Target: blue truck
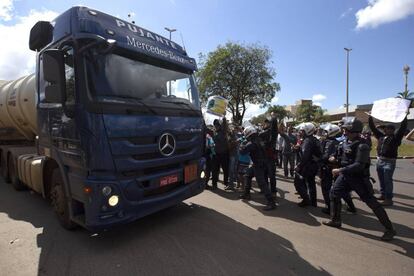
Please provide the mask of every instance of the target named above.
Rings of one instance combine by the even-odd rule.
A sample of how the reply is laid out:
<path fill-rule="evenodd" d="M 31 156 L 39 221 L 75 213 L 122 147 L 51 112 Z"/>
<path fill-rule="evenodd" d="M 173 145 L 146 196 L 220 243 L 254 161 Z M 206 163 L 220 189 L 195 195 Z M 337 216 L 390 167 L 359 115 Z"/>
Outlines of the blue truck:
<path fill-rule="evenodd" d="M 200 193 L 205 189 L 204 125 L 196 83 L 193 74 L 196 69 L 196 63 L 181 46 L 166 38 L 126 21 L 86 7 L 74 7 L 59 15 L 53 22 L 39 21 L 31 28 L 29 45 L 30 49 L 37 52 L 37 62 L 35 74 L 15 80 L 0 83 L 0 174 L 18 190 L 30 188 L 49 199 L 60 223 L 65 229 L 72 229 L 79 225 L 92 231 L 104 229 L 119 224 L 126 223 L 177 204 L 188 198 Z"/>

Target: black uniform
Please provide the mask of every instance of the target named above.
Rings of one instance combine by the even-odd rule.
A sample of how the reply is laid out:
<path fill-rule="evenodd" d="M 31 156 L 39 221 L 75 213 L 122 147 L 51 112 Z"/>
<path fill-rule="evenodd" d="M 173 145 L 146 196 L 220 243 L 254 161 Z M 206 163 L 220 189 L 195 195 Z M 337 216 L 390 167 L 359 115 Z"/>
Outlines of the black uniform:
<path fill-rule="evenodd" d="M 324 200 L 327 207 L 327 213 L 330 208 L 330 192 L 332 185 L 334 179 L 332 174 L 333 164 L 329 162 L 329 158 L 332 157 L 338 158 L 339 146 L 342 146 L 336 138 L 332 137 L 329 137 L 322 141 L 321 146 L 322 150 L 321 167 L 320 171 L 321 175 L 321 188 Z M 349 192 L 343 196 L 344 201 L 346 202 L 348 206 L 350 211 L 355 212 L 356 210 Z"/>
<path fill-rule="evenodd" d="M 269 179 L 271 193 L 276 193 L 276 156 L 275 149 L 277 138 L 278 133 L 277 128 L 277 119 L 273 118 L 270 122 L 270 127 L 266 128 L 259 135 L 260 139 L 263 144 L 265 151 L 265 157 L 266 163 L 265 161 L 266 168 L 265 172 L 266 174 L 266 178 Z"/>
<path fill-rule="evenodd" d="M 301 149 L 300 154 L 301 157 L 296 169 L 296 174 L 294 182 L 297 191 L 303 200 L 302 204 L 305 206 L 310 204 L 313 206 L 317 206 L 317 201 L 316 188 L 315 177 L 317 173 L 318 169 L 318 163 L 317 163 L 321 156 L 320 142 L 317 138 L 312 135 L 305 137 L 301 145 Z"/>
<path fill-rule="evenodd" d="M 268 206 L 274 206 L 274 201 L 271 192 L 270 193 L 268 182 L 266 176 L 266 160 L 265 151 L 259 140 L 256 134 L 248 143 L 240 146 L 240 154 L 249 154 L 253 163 L 253 165 L 250 169 L 246 175 L 245 189 L 244 194 L 247 195 L 250 193 L 251 185 L 251 179 L 253 176 L 253 172 L 259 186 L 262 190 L 268 202 Z"/>
<path fill-rule="evenodd" d="M 353 141 L 348 140 L 344 141 L 340 149 L 341 157 L 340 156 L 341 173 L 336 180 L 330 192 L 331 206 L 331 221 L 325 224 L 336 227 L 340 227 L 341 221 L 341 197 L 353 190 L 357 193 L 361 200 L 367 204 L 373 211 L 383 226 L 389 231 L 395 232 L 386 212 L 373 195 L 373 189 L 370 180 L 370 174 L 369 170 L 370 166 L 370 149 L 363 139 L 358 137 Z"/>

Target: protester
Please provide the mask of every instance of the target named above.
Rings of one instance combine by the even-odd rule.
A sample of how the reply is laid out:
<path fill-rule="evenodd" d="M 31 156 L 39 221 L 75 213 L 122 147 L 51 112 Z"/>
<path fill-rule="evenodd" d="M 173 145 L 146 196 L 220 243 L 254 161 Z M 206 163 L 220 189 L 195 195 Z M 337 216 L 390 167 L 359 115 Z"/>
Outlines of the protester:
<path fill-rule="evenodd" d="M 264 146 L 266 159 L 265 161 L 266 169 L 265 174 L 266 172 L 266 177 L 269 181 L 270 186 L 270 190 L 273 197 L 276 197 L 276 156 L 275 149 L 276 141 L 278 133 L 277 126 L 277 118 L 273 118 L 270 120 L 266 119 L 264 122 L 263 130 L 260 132 L 259 137 Z"/>
<path fill-rule="evenodd" d="M 341 228 L 341 197 L 352 190 L 356 192 L 363 202 L 365 202 L 373 211 L 381 223 L 386 229 L 381 239 L 385 241 L 392 240 L 396 233 L 388 216 L 383 207 L 381 206 L 373 195 L 373 189 L 370 180 L 370 148 L 360 136 L 363 126 L 362 122 L 354 118 L 346 121 L 343 126 L 346 132 L 347 137 L 340 150 L 341 156 L 337 158 L 340 160 L 340 167 L 332 170 L 333 175 L 338 176 L 330 192 L 331 207 L 331 221 L 323 222 L 326 226 Z"/>
<path fill-rule="evenodd" d="M 252 160 L 253 164 L 246 176 L 245 188 L 244 192 L 240 197 L 241 199 L 250 200 L 251 180 L 253 173 L 259 186 L 263 191 L 267 201 L 267 205 L 265 206 L 263 210 L 268 211 L 276 208 L 276 206 L 272 195 L 269 189 L 265 173 L 266 167 L 266 160 L 265 151 L 258 136 L 257 130 L 254 127 L 250 126 L 245 128 L 244 134 L 248 142 L 241 145 L 240 150 L 240 154 L 249 154 Z"/>
<path fill-rule="evenodd" d="M 396 164 L 396 160 L 398 156 L 398 148 L 401 144 L 405 132 L 407 127 L 407 115 L 403 120 L 397 132 L 395 132 L 395 126 L 392 124 L 387 124 L 382 133 L 375 125 L 372 116 L 369 116 L 369 125 L 372 132 L 378 141 L 377 150 L 377 165 L 376 167 L 380 184 L 381 196 L 377 199 L 383 200 L 382 205 L 387 206 L 393 205 L 393 176 Z"/>
<path fill-rule="evenodd" d="M 303 124 L 300 129 L 300 133 L 303 138 L 303 142 L 301 145 L 301 159 L 295 169 L 296 173 L 294 183 L 297 191 L 303 200 L 297 205 L 300 207 L 305 207 L 309 205 L 316 207 L 317 205 L 317 199 L 315 177 L 317 173 L 318 169 L 318 162 L 321 156 L 320 144 L 316 137 L 314 137 L 315 128 L 314 124 L 309 122 Z"/>
<path fill-rule="evenodd" d="M 234 126 L 232 130 L 229 133 L 228 141 L 229 145 L 229 184 L 227 188 L 229 190 L 234 189 L 234 184 L 237 180 L 237 172 L 238 152 L 238 145 L 237 141 L 238 137 L 238 131 L 237 126 Z"/>
<path fill-rule="evenodd" d="M 214 159 L 215 153 L 215 146 L 213 138 L 214 132 L 211 125 L 206 128 L 206 148 L 204 156 L 206 160 L 206 188 L 209 189 L 208 182 L 209 182 L 212 168 L 212 160 Z"/>
<path fill-rule="evenodd" d="M 297 138 L 293 133 L 293 126 L 289 126 L 287 134 L 281 131 L 280 135 L 284 140 L 284 142 L 282 147 L 283 163 L 284 175 L 287 179 L 288 175 L 289 171 L 292 178 L 294 175 L 295 161 L 295 157 L 296 153 L 294 150 L 294 144 L 295 146 L 297 142 Z M 289 166 L 290 168 L 287 167 Z"/>
<path fill-rule="evenodd" d="M 213 123 L 215 128 L 215 133 L 213 138 L 215 146 L 215 153 L 214 157 L 212 161 L 212 183 L 213 189 L 216 189 L 220 171 L 220 166 L 223 171 L 224 178 L 223 182 L 225 186 L 225 189 L 229 189 L 231 187 L 228 182 L 229 176 L 229 160 L 228 133 L 227 122 L 225 118 L 223 118 L 223 122 L 220 124 L 219 120 L 215 119 Z"/>
<path fill-rule="evenodd" d="M 247 175 L 248 171 L 247 171 L 251 163 L 251 159 L 249 154 L 247 153 L 243 154 L 241 153 L 239 147 L 238 150 L 238 164 L 237 171 L 238 175 L 237 180 L 237 184 L 236 188 L 239 188 L 244 191 L 245 187 L 245 175 Z M 247 141 L 243 134 L 238 140 L 238 145 L 246 144 L 248 142 Z"/>

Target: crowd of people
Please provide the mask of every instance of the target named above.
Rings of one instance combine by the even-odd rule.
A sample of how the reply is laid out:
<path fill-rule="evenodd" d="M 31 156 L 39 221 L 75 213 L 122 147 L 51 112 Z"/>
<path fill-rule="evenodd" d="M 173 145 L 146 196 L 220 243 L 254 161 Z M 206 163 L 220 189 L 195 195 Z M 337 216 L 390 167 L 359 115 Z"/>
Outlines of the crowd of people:
<path fill-rule="evenodd" d="M 386 241 L 393 239 L 396 233 L 383 206 L 392 206 L 393 189 L 392 176 L 394 172 L 398 149 L 407 127 L 407 117 L 396 132 L 394 125 L 385 125 L 381 131 L 375 125 L 371 116 L 369 120 L 370 131 L 363 131 L 364 127 L 360 120 L 353 118 L 344 119 L 338 125 L 328 124 L 317 126 L 310 122 L 302 123 L 294 127 L 279 125 L 272 113 L 262 126 L 249 125 L 245 127 L 229 125 L 226 119 L 215 119 L 213 125 L 206 127 L 206 176 L 208 184 L 211 176 L 211 186 L 207 184 L 207 189 L 216 190 L 220 172 L 222 169 L 224 189 L 228 191 L 240 191 L 239 199 L 250 200 L 253 177 L 267 202 L 264 211 L 275 210 L 277 200 L 276 177 L 276 167 L 281 168 L 285 178 L 292 178 L 297 193 L 301 199 L 297 206 L 304 208 L 308 206 L 317 207 L 317 197 L 316 178 L 319 177 L 325 207 L 320 210 L 331 218 L 323 224 L 333 227 L 341 227 L 342 200 L 346 203 L 348 212 L 356 214 L 357 210 L 352 200 L 351 194 L 353 190 L 371 209 L 385 229 L 382 239 Z M 377 168 L 378 178 L 380 183 L 381 195 L 375 198 L 370 173 L 371 130 L 378 141 L 377 152 L 378 157 Z"/>

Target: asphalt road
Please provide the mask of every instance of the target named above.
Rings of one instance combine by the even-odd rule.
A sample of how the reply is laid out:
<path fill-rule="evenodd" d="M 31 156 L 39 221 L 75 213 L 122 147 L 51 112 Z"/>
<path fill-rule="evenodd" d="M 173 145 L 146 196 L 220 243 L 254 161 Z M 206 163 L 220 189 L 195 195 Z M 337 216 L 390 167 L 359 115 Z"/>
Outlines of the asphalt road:
<path fill-rule="evenodd" d="M 327 218 L 316 208 L 300 209 L 295 205 L 299 200 L 294 193 L 292 181 L 278 178 L 278 187 L 282 195 L 277 210 L 266 213 L 261 211 L 263 200 L 261 194 L 253 194 L 253 200 L 248 203 L 237 200 L 237 194 L 220 190 L 215 193 L 207 191 L 173 208 L 168 209 L 135 222 L 97 235 L 81 229 L 74 232 L 65 231 L 58 224 L 47 202 L 39 196 L 28 191 L 16 193 L 10 185 L 0 182 L 0 275 L 291 275 L 338 274 L 343 275 L 414 275 L 414 165 L 411 160 L 400 160 L 395 175 L 395 205 L 387 210 L 398 232 L 396 239 L 389 244 L 378 240 L 383 229 L 369 210 L 357 198 L 358 215 L 343 214 L 343 229 L 331 229 L 320 223 Z M 320 188 L 317 195 L 321 197 Z"/>

